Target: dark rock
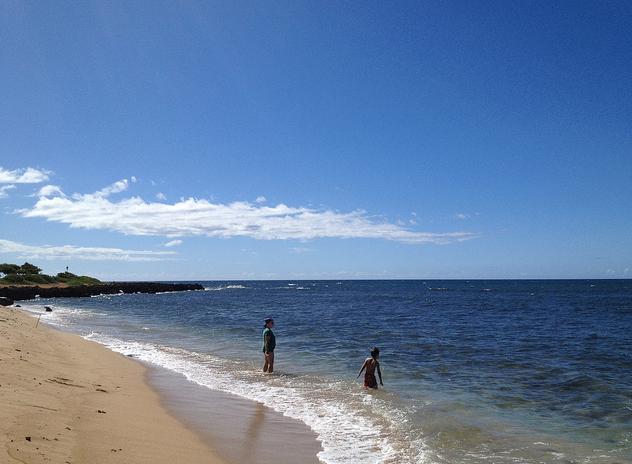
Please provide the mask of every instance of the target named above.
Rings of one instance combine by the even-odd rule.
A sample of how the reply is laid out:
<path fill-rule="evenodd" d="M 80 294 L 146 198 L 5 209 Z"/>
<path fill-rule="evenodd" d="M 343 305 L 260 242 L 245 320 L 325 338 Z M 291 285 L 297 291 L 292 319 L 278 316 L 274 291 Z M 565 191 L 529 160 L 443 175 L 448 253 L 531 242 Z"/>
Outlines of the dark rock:
<path fill-rule="evenodd" d="M 27 300 L 32 299 L 38 296 L 42 298 L 67 297 L 87 297 L 95 295 L 125 293 L 125 294 L 142 293 L 174 292 L 181 291 L 204 290 L 203 286 L 199 284 L 166 283 L 146 282 L 114 282 L 90 285 L 84 285 L 68 287 L 49 287 L 47 288 L 35 286 L 18 286 L 0 287 L 0 298 L 4 297 L 8 300 Z"/>
<path fill-rule="evenodd" d="M 18 304 L 15 304 L 14 307 L 19 308 L 22 306 Z"/>
<path fill-rule="evenodd" d="M 46 312 L 52 312 L 52 308 L 50 306 L 46 306 L 44 307 Z"/>
<path fill-rule="evenodd" d="M 14 304 L 14 302 L 11 298 L 4 296 L 0 296 L 0 306 L 9 306 Z"/>

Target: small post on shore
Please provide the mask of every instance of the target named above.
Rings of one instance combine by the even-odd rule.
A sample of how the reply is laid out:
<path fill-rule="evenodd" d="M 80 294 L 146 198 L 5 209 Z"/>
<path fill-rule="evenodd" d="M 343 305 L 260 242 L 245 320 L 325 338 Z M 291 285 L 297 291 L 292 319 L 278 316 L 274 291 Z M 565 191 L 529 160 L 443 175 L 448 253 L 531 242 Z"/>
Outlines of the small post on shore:
<path fill-rule="evenodd" d="M 34 328 L 37 328 L 38 327 L 41 316 L 41 313 L 38 317 L 37 324 L 36 322 L 36 327 Z"/>

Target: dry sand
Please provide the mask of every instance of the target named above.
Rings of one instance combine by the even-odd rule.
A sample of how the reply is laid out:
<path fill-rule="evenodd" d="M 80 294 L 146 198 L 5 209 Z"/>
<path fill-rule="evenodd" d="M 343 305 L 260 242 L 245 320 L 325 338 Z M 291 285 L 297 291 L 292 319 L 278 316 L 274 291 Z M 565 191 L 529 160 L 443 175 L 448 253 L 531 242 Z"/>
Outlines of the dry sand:
<path fill-rule="evenodd" d="M 172 416 L 162 407 L 159 397 L 145 382 L 145 368 L 140 364 L 77 336 L 56 331 L 41 325 L 35 329 L 37 319 L 15 309 L 0 307 L 0 442 L 0 463 L 69 463 L 74 464 L 91 463 L 150 463 L 154 464 L 193 463 L 213 464 L 222 462 L 197 435 Z"/>

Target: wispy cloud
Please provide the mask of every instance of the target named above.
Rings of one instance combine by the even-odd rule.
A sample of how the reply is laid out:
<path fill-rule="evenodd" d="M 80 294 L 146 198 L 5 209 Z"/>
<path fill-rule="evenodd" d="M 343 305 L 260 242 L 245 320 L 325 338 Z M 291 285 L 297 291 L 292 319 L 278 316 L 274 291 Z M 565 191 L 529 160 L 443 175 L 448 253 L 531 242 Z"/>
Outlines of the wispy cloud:
<path fill-rule="evenodd" d="M 59 246 L 49 245 L 35 246 L 7 240 L 0 239 L 0 253 L 7 254 L 13 254 L 26 259 L 73 259 L 99 261 L 156 261 L 165 259 L 176 254 L 175 252 L 167 251 L 128 250 L 116 248 L 88 247 L 83 247 L 68 245 Z"/>
<path fill-rule="evenodd" d="M 304 207 L 291 207 L 284 204 L 269 206 L 240 202 L 226 204 L 214 203 L 204 199 L 188 198 L 172 204 L 148 202 L 137 196 L 114 201 L 108 196 L 126 190 L 130 184 L 124 179 L 92 194 L 75 194 L 70 197 L 42 195 L 32 208 L 19 211 L 24 217 L 39 218 L 67 224 L 74 228 L 111 230 L 130 235 L 147 235 L 173 237 L 202 236 L 226 238 L 235 237 L 248 237 L 261 240 L 307 240 L 319 238 L 359 238 L 382 239 L 415 244 L 431 243 L 444 244 L 467 240 L 476 237 L 472 232 L 454 232 L 438 233 L 414 231 L 399 225 L 377 220 L 360 210 L 345 213 L 329 210 L 320 210 Z"/>
<path fill-rule="evenodd" d="M 155 195 L 158 200 L 165 201 L 167 199 L 165 194 L 161 192 L 159 192 Z"/>
<path fill-rule="evenodd" d="M 104 198 L 108 197 L 113 194 L 122 192 L 128 189 L 129 183 L 127 179 L 122 179 L 92 194 L 84 195 L 77 194 L 73 195 L 73 199 L 79 200 L 91 197 L 96 198 Z M 134 180 L 131 182 L 135 182 Z"/>
<path fill-rule="evenodd" d="M 265 196 L 258 196 L 255 201 L 257 204 L 261 204 L 266 202 L 267 200 Z"/>
<path fill-rule="evenodd" d="M 35 196 L 43 197 L 61 196 L 65 196 L 63 192 L 59 186 L 53 185 L 46 185 L 41 188 Z"/>
<path fill-rule="evenodd" d="M 5 198 L 9 195 L 6 193 L 10 190 L 14 189 L 17 187 L 15 185 L 11 184 L 7 185 L 5 185 L 0 187 L 0 199 Z"/>
<path fill-rule="evenodd" d="M 305 247 L 293 247 L 289 249 L 291 253 L 300 254 L 307 253 L 313 251 L 313 249 Z"/>
<path fill-rule="evenodd" d="M 180 245 L 184 242 L 183 241 L 178 239 L 176 239 L 165 243 L 164 246 L 167 247 L 172 247 Z"/>
<path fill-rule="evenodd" d="M 30 184 L 43 182 L 48 180 L 50 172 L 29 167 L 21 169 L 9 170 L 0 167 L 0 184 Z"/>
<path fill-rule="evenodd" d="M 476 218 L 480 216 L 480 212 L 466 213 L 461 212 L 454 215 L 454 217 L 460 220 L 464 220 Z"/>

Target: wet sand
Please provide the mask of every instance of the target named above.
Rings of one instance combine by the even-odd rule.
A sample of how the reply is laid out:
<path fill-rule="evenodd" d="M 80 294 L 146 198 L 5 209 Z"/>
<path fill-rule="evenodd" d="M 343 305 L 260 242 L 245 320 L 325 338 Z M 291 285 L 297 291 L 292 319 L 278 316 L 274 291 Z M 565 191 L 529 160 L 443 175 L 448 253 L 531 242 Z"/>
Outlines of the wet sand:
<path fill-rule="evenodd" d="M 147 371 L 148 383 L 160 393 L 163 403 L 169 411 L 199 433 L 201 438 L 211 446 L 221 458 L 228 462 L 242 464 L 319 464 L 317 455 L 322 449 L 315 433 L 301 421 L 289 418 L 259 403 L 244 399 L 231 394 L 211 390 L 189 381 L 179 374 L 162 368 L 152 368 Z"/>

